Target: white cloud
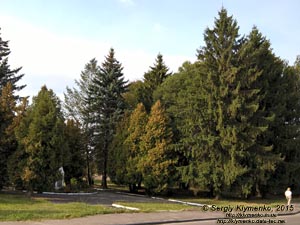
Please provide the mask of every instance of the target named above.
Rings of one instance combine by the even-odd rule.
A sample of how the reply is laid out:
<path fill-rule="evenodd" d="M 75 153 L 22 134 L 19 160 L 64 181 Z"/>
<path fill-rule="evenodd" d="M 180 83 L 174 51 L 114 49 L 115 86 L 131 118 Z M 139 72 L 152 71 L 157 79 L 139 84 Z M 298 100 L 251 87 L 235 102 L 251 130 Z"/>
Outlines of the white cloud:
<path fill-rule="evenodd" d="M 23 66 L 22 72 L 26 74 L 25 75 L 21 82 L 22 82 L 28 85 L 22 92 L 26 95 L 36 95 L 40 87 L 45 84 L 51 88 L 56 92 L 61 92 L 68 85 L 72 85 L 74 79 L 78 78 L 86 63 L 92 58 L 106 54 L 111 46 L 111 44 L 99 41 L 89 40 L 71 37 L 63 36 L 50 32 L 45 29 L 34 26 L 11 17 L 0 17 L 0 21 L 6 21 L 2 25 L 1 35 L 2 39 L 9 40 L 9 46 L 11 50 L 11 53 L 9 57 L 9 62 L 12 68 Z"/>
<path fill-rule="evenodd" d="M 65 74 L 65 76 L 72 77 L 77 74 L 86 62 L 93 57 L 95 57 L 100 53 L 109 49 L 110 45 L 109 43 L 99 42 L 77 38 L 72 38 L 55 34 L 41 28 L 34 27 L 26 23 L 10 18 L 6 17 L 6 22 L 2 29 L 3 37 L 6 39 L 10 40 L 10 48 L 12 52 L 10 59 L 13 63 L 17 62 L 24 66 L 24 70 L 27 70 L 34 74 L 47 75 Z"/>

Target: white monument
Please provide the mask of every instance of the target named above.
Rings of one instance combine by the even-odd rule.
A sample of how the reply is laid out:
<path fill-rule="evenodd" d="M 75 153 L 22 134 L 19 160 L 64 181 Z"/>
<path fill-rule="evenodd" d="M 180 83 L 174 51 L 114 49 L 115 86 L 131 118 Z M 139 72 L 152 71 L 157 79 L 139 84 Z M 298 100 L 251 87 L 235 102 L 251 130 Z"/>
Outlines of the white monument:
<path fill-rule="evenodd" d="M 55 182 L 55 190 L 58 190 L 65 186 L 64 177 L 64 173 L 65 175 L 63 167 L 60 167 L 59 170 L 58 170 L 61 176 L 61 179 Z"/>

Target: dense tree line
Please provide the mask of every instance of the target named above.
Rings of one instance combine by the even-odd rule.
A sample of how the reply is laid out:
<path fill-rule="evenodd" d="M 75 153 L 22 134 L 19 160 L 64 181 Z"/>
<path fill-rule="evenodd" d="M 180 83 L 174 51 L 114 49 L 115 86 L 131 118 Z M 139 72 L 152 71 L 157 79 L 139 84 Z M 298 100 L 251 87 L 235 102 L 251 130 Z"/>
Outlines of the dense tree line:
<path fill-rule="evenodd" d="M 230 194 L 239 197 L 264 196 L 268 193 L 276 193 L 284 190 L 288 186 L 299 187 L 299 151 L 296 146 L 299 146 L 299 98 L 299 59 L 294 66 L 290 66 L 272 52 L 270 41 L 266 39 L 255 26 L 247 36 L 240 36 L 237 22 L 222 9 L 212 29 L 207 28 L 204 33 L 205 45 L 197 49 L 197 60 L 193 63 L 185 62 L 176 74 L 169 75 L 158 85 L 154 81 L 150 99 L 151 105 L 158 100 L 165 111 L 164 116 L 168 117 L 167 123 L 162 124 L 157 121 L 155 128 L 148 126 L 148 118 L 152 114 L 152 110 L 148 113 L 147 104 L 139 90 L 147 90 L 150 81 L 145 74 L 143 81 L 132 83 L 129 87 L 128 99 L 129 103 L 136 102 L 140 103 L 124 121 L 120 124 L 121 128 L 115 137 L 119 145 L 113 145 L 114 159 L 120 161 L 126 162 L 130 165 L 120 167 L 113 163 L 111 167 L 111 178 L 116 182 L 128 184 L 133 191 L 143 183 L 146 189 L 151 192 L 160 192 L 172 187 L 190 188 L 196 192 L 201 191 L 206 191 L 212 196 L 218 197 L 223 194 Z M 154 186 L 147 186 L 148 175 L 144 172 L 148 164 L 142 160 L 146 151 L 153 157 L 159 154 L 152 152 L 152 148 L 145 143 L 146 138 L 149 133 L 154 132 L 151 139 L 153 143 L 160 129 L 166 129 L 170 127 L 172 135 L 167 143 L 170 155 L 166 152 L 160 158 L 168 168 L 167 174 L 159 162 L 151 164 L 151 172 L 159 170 L 160 174 L 151 174 L 151 182 Z M 150 73 L 160 77 L 161 73 L 167 73 L 165 69 L 158 72 L 158 67 L 153 66 Z M 166 179 L 159 179 L 161 174 Z"/>
<path fill-rule="evenodd" d="M 124 80 L 122 64 L 116 59 L 112 48 L 100 66 L 95 58 L 87 63 L 74 88 L 67 88 L 63 105 L 53 91 L 44 86 L 29 106 L 27 99 L 19 97 L 15 92 L 25 87 L 16 85 L 23 75 L 18 75 L 20 68 L 10 71 L 7 58 L 9 54 L 8 43 L 0 38 L 0 122 L 0 152 L 1 156 L 0 173 L 0 187 L 9 184 L 18 187 L 41 191 L 53 188 L 55 182 L 59 177 L 58 168 L 63 167 L 65 171 L 65 180 L 67 187 L 71 188 L 72 179 L 92 185 L 94 173 L 102 174 L 102 187 L 106 189 L 108 176 L 115 183 L 128 185 L 131 192 L 135 192 L 143 187 L 148 194 L 163 193 L 174 188 L 189 189 L 196 193 L 203 191 L 217 198 L 223 195 L 232 195 L 244 198 L 255 196 L 263 197 L 268 193 L 275 194 L 290 186 L 296 191 L 299 187 L 300 127 L 300 57 L 293 65 L 289 65 L 273 53 L 270 41 L 254 26 L 248 35 L 241 36 L 237 22 L 223 7 L 219 13 L 212 28 L 207 28 L 204 33 L 204 45 L 197 50 L 197 60 L 193 63 L 185 61 L 175 74 L 171 73 L 163 60 L 163 55 L 159 53 L 154 63 L 144 75 L 143 80 L 130 83 Z"/>

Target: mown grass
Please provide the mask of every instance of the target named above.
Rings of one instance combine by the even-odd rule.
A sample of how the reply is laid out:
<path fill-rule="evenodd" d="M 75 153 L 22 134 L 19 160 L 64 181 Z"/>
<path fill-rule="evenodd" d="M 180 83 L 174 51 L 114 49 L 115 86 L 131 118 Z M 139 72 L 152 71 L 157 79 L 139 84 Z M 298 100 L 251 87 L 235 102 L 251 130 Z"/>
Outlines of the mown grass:
<path fill-rule="evenodd" d="M 75 203 L 57 204 L 41 199 L 28 198 L 28 197 L 21 195 L 16 195 L 0 194 L 0 221 L 10 221 L 31 220 L 54 219 L 60 219 L 80 217 L 99 214 L 118 213 L 124 212 L 125 210 L 116 209 L 99 205 L 90 205 L 83 203 Z"/>
<path fill-rule="evenodd" d="M 224 206 L 230 206 L 235 207 L 238 205 L 247 206 L 245 207 L 252 206 L 264 206 L 264 205 L 273 207 L 284 205 L 286 204 L 286 200 L 282 198 L 268 199 L 243 200 L 235 199 L 225 199 L 219 200 L 208 198 L 201 198 L 192 197 L 188 198 L 173 198 L 185 202 L 198 203 L 206 205 L 215 205 L 219 207 Z M 183 204 L 177 203 L 144 203 L 124 202 L 118 202 L 118 204 L 125 206 L 132 207 L 140 209 L 140 212 L 166 211 L 175 211 L 196 210 L 202 210 L 202 207 Z M 300 203 L 300 198 L 293 199 L 293 203 Z"/>
<path fill-rule="evenodd" d="M 211 198 L 201 198 L 191 197 L 189 198 L 180 198 L 181 201 L 185 201 L 189 202 L 198 203 L 209 205 L 226 206 L 230 205 L 233 206 L 239 205 L 252 206 L 258 206 L 267 205 L 272 207 L 276 207 L 278 205 L 285 205 L 287 202 L 285 198 L 284 197 L 280 198 L 279 197 L 267 199 L 253 199 L 249 200 L 231 199 L 224 199 L 218 200 Z M 300 198 L 293 198 L 291 203 L 300 203 Z"/>
<path fill-rule="evenodd" d="M 146 212 L 165 211 L 179 211 L 194 210 L 198 210 L 201 208 L 182 204 L 170 203 L 158 203 L 140 202 L 136 203 L 132 202 L 117 202 L 115 203 L 123 206 L 132 207 L 140 209 L 139 212 Z"/>
<path fill-rule="evenodd" d="M 0 221 L 42 220 L 47 219 L 61 219 L 81 217 L 92 215 L 101 214 L 115 213 L 130 212 L 123 209 L 119 209 L 97 205 L 91 205 L 84 203 L 69 203 L 61 204 L 53 203 L 41 198 L 29 198 L 21 194 L 10 194 L 0 193 Z M 182 201 L 198 203 L 210 205 L 223 206 L 230 206 L 235 207 L 236 205 L 253 206 L 268 205 L 274 207 L 277 205 L 285 205 L 287 201 L 283 198 L 247 200 L 229 199 L 214 200 L 216 199 L 204 198 L 189 197 L 187 198 L 180 198 Z M 137 212 L 176 211 L 195 210 L 202 210 L 201 207 L 191 206 L 183 204 L 158 202 L 156 203 L 142 202 L 138 203 L 130 202 L 116 202 L 116 204 L 141 209 Z M 300 198 L 293 198 L 292 203 L 300 203 Z"/>

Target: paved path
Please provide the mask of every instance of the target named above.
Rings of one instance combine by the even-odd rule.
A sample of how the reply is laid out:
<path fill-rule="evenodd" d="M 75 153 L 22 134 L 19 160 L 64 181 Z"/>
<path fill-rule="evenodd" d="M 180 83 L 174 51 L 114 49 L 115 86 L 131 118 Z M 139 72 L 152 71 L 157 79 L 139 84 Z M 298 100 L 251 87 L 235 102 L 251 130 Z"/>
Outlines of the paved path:
<path fill-rule="evenodd" d="M 168 212 L 146 213 L 132 213 L 116 214 L 98 215 L 81 218 L 68 219 L 64 220 L 55 220 L 33 221 L 7 222 L 0 222 L 0 225 L 127 225 L 164 224 L 194 224 L 203 223 L 209 221 L 214 221 L 213 223 L 215 224 L 217 219 L 225 218 L 224 213 L 218 212 L 189 211 L 182 211 L 180 212 Z M 288 214 L 279 216 L 273 219 L 287 218 L 290 217 L 299 216 L 299 208 L 295 212 Z"/>
<path fill-rule="evenodd" d="M 199 211 L 185 211 L 181 212 L 170 212 L 148 213 L 135 213 L 115 214 L 99 215 L 81 218 L 72 219 L 66 220 L 47 220 L 39 222 L 30 221 L 26 222 L 0 222 L 0 225 L 131 225 L 154 224 L 163 224 L 183 222 L 190 222 L 197 221 L 210 220 L 214 218 L 219 218 L 223 217 L 223 213 L 206 213 Z"/>
<path fill-rule="evenodd" d="M 113 203 L 118 202 L 167 202 L 167 200 L 161 199 L 154 199 L 147 196 L 142 195 L 138 195 L 113 191 L 106 190 L 104 191 L 100 191 L 96 193 L 88 194 L 84 195 L 52 194 L 35 194 L 34 197 L 42 197 L 47 199 L 50 201 L 57 203 L 78 202 L 84 202 L 88 204 L 96 204 L 107 205 L 111 206 Z"/>

